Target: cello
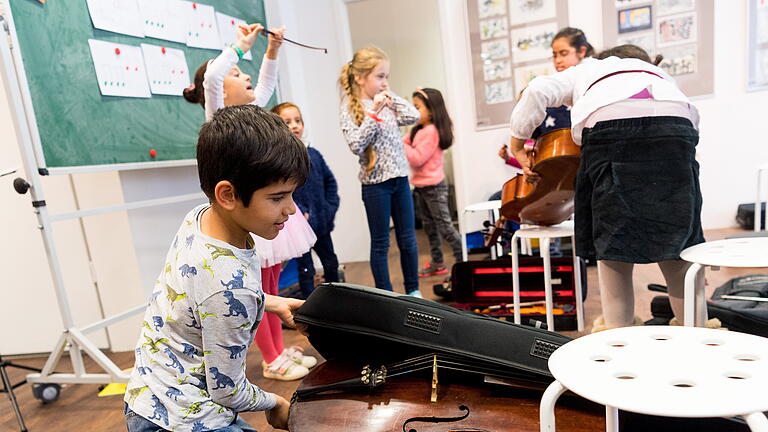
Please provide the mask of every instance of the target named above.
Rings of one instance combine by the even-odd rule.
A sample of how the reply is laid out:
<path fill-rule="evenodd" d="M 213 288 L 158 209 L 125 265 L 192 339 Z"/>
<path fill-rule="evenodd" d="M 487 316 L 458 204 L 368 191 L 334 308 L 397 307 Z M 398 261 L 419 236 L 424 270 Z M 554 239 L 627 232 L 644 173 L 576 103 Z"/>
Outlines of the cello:
<path fill-rule="evenodd" d="M 532 170 L 540 174 L 541 178 L 536 184 L 527 183 L 523 175 L 517 175 L 503 184 L 502 192 L 501 216 L 486 241 L 486 247 L 495 244 L 506 220 L 510 220 L 519 223 L 537 225 L 555 225 L 567 220 L 574 211 L 575 177 L 580 161 L 581 149 L 572 139 L 570 129 L 557 129 L 544 134 L 536 140 L 532 156 L 533 162 Z"/>

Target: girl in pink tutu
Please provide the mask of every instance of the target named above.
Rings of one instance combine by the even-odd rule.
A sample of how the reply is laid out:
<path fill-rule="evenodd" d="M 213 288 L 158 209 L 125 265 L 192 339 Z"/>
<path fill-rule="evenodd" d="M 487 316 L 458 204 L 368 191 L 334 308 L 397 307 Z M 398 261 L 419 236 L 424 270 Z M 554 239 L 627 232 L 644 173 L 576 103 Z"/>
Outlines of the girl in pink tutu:
<path fill-rule="evenodd" d="M 216 58 L 201 65 L 195 75 L 194 83 L 184 90 L 184 96 L 187 101 L 201 104 L 205 110 L 207 122 L 215 112 L 227 106 L 249 104 L 263 106 L 269 101 L 277 81 L 277 57 L 284 29 L 273 29 L 268 37 L 269 42 L 261 67 L 256 88 L 252 86 L 251 77 L 239 69 L 236 64 L 251 48 L 257 36 L 265 28 L 260 24 L 252 24 L 245 26 L 240 26 L 237 31 L 237 40 L 231 47 L 227 48 Z M 261 259 L 262 288 L 265 294 L 278 295 L 278 283 L 282 261 L 301 256 L 314 245 L 317 238 L 299 208 L 291 215 L 278 236 L 272 241 L 253 235 L 256 250 Z M 300 347 L 284 348 L 281 321 L 275 314 L 266 313 L 257 329 L 256 342 L 264 358 L 263 373 L 265 377 L 280 380 L 294 380 L 304 377 L 317 362 L 313 356 L 304 356 Z"/>

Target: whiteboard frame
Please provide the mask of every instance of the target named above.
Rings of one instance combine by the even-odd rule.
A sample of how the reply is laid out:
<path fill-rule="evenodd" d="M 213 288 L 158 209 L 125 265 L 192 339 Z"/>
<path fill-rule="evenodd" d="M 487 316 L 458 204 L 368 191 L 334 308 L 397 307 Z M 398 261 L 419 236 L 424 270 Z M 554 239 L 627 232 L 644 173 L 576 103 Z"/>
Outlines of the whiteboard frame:
<path fill-rule="evenodd" d="M 48 358 L 41 373 L 27 375 L 27 382 L 40 384 L 63 383 L 127 383 L 131 375 L 120 369 L 84 334 L 110 325 L 142 312 L 146 309 L 146 302 L 125 311 L 80 328 L 75 327 L 73 316 L 53 233 L 53 222 L 130 209 L 155 206 L 202 198 L 201 193 L 141 201 L 112 206 L 51 215 L 46 204 L 42 179 L 43 175 L 133 169 L 139 169 L 194 165 L 196 160 L 137 163 L 46 169 L 35 115 L 10 6 L 7 1 L 0 0 L 0 71 L 8 98 L 11 116 L 15 127 L 23 165 L 26 171 L 32 207 L 37 219 L 43 242 L 62 321 L 63 331 Z M 68 348 L 73 373 L 56 373 L 55 369 Z M 86 371 L 82 353 L 88 354 L 106 373 L 93 374 Z"/>

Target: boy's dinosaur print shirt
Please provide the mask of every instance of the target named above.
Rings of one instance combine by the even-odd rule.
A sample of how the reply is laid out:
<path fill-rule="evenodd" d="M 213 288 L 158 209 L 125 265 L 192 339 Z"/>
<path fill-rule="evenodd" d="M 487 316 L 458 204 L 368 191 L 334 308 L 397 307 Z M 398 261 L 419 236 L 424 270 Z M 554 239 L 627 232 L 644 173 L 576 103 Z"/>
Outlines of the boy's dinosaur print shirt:
<path fill-rule="evenodd" d="M 260 261 L 254 249 L 238 249 L 227 243 L 204 235 L 200 229 L 201 214 L 210 207 L 206 204 L 197 207 L 187 214 L 172 244 L 148 305 L 135 351 L 136 359 L 124 400 L 134 412 L 169 431 L 204 431 L 222 428 L 232 423 L 237 412 L 266 410 L 274 407 L 276 399 L 248 381 L 245 374 L 246 355 L 264 311 L 264 295 L 261 288 Z"/>

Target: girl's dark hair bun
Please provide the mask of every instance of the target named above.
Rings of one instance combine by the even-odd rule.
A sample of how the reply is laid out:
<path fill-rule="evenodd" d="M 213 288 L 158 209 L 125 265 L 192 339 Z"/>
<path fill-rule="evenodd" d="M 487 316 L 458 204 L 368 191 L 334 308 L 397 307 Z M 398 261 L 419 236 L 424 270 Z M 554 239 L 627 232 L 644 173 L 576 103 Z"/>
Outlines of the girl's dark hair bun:
<path fill-rule="evenodd" d="M 194 88 L 187 88 L 183 90 L 183 97 L 189 102 L 195 104 L 199 103 L 199 100 L 197 92 L 196 93 L 197 88 L 196 87 Z"/>

